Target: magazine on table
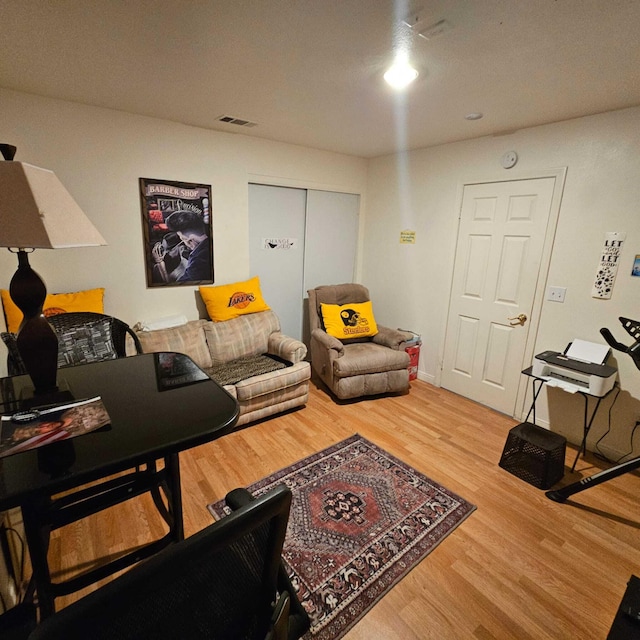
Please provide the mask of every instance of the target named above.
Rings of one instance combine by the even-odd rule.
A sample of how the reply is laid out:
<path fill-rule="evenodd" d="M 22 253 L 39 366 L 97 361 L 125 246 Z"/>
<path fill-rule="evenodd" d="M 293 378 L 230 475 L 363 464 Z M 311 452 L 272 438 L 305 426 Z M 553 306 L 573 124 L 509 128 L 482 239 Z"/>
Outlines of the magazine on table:
<path fill-rule="evenodd" d="M 0 422 L 0 458 L 31 449 L 43 446 L 50 443 L 74 437 L 96 430 L 110 423 L 110 419 L 100 396 L 64 404 L 18 412 L 11 415 L 2 415 Z"/>

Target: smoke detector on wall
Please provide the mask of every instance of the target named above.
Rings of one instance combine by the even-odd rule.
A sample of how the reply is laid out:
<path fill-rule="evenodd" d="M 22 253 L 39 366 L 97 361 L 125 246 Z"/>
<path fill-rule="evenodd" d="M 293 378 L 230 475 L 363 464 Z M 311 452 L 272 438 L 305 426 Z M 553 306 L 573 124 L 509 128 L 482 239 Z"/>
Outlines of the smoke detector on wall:
<path fill-rule="evenodd" d="M 518 156 L 516 151 L 511 151 L 505 152 L 501 158 L 501 163 L 504 169 L 509 169 L 515 166 L 518 160 Z"/>

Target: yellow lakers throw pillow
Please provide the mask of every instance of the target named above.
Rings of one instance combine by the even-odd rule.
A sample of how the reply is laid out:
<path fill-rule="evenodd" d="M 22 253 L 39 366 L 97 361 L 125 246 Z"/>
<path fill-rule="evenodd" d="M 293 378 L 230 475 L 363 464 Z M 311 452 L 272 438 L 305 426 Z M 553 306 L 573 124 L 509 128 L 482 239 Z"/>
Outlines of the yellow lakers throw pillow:
<path fill-rule="evenodd" d="M 199 287 L 199 291 L 210 319 L 217 322 L 231 319 L 241 315 L 265 311 L 270 309 L 263 298 L 260 287 L 259 277 L 257 276 L 246 281 L 225 285 L 209 287 Z"/>
<path fill-rule="evenodd" d="M 368 337 L 372 337 L 378 333 L 377 325 L 373 313 L 371 300 L 366 302 L 341 305 L 321 304 L 321 311 L 325 329 L 328 334 L 341 340 Z"/>
<path fill-rule="evenodd" d="M 43 313 L 45 317 L 70 312 L 89 312 L 104 313 L 103 299 L 105 290 L 104 288 L 93 289 L 70 293 L 47 294 L 43 307 Z M 1 297 L 8 331 L 13 333 L 17 332 L 22 321 L 23 315 L 11 298 L 8 290 L 0 290 Z"/>

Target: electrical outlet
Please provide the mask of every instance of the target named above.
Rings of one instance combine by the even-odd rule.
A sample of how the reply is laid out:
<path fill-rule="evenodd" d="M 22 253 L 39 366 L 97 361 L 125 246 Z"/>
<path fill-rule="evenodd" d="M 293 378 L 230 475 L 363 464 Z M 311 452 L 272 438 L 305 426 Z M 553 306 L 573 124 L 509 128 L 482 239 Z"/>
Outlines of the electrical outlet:
<path fill-rule="evenodd" d="M 547 294 L 547 300 L 563 303 L 565 299 L 566 289 L 565 287 L 549 286 Z"/>

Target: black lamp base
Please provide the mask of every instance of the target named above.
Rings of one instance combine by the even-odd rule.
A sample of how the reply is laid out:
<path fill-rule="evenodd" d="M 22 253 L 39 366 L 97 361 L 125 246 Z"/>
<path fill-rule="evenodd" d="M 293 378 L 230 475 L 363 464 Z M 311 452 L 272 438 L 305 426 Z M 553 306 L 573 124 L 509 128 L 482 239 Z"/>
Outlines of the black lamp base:
<path fill-rule="evenodd" d="M 70 389 L 61 389 L 57 388 L 50 392 L 38 393 L 33 389 L 22 393 L 19 400 L 19 407 L 21 411 L 50 407 L 67 404 L 74 402 L 76 399 Z"/>
<path fill-rule="evenodd" d="M 20 248 L 18 252 L 19 266 L 10 283 L 10 296 L 22 312 L 24 317 L 19 329 L 16 342 L 26 369 L 34 385 L 34 391 L 36 395 L 49 394 L 57 391 L 57 371 L 58 341 L 55 332 L 43 315 L 43 307 L 46 296 L 46 286 L 38 274 L 30 267 L 27 252 Z"/>

